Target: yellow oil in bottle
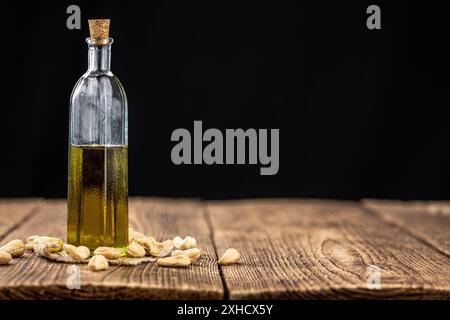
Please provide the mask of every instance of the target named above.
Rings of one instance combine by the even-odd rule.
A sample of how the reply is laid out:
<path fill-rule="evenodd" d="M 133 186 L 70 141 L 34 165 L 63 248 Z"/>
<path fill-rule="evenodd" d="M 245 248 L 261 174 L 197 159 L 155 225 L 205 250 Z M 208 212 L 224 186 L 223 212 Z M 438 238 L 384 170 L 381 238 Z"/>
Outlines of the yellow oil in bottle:
<path fill-rule="evenodd" d="M 100 246 L 107 246 L 125 248 L 128 244 L 128 182 L 127 171 L 128 149 L 126 145 L 114 146 L 86 145 L 70 145 L 69 164 L 68 202 L 68 214 L 67 239 L 68 243 L 78 246 L 82 245 L 86 246 L 92 250 Z"/>

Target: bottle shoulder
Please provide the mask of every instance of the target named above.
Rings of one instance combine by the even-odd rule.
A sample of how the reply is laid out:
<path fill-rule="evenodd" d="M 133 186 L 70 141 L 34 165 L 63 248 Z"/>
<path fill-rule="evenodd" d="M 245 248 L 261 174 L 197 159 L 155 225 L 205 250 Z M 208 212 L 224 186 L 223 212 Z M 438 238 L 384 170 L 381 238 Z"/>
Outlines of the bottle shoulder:
<path fill-rule="evenodd" d="M 87 99 L 101 101 L 106 101 L 110 99 L 120 100 L 126 104 L 126 93 L 119 79 L 111 72 L 86 72 L 77 82 L 73 88 L 70 101 L 73 103 L 77 100 L 85 100 Z"/>
<path fill-rule="evenodd" d="M 109 89 L 110 90 L 120 89 L 121 92 L 124 92 L 124 89 L 118 77 L 111 72 L 103 72 L 105 71 L 100 72 L 94 71 L 96 72 L 87 72 L 83 74 L 74 86 L 72 94 L 79 90 L 81 88 L 93 90 L 97 89 L 104 91 Z"/>

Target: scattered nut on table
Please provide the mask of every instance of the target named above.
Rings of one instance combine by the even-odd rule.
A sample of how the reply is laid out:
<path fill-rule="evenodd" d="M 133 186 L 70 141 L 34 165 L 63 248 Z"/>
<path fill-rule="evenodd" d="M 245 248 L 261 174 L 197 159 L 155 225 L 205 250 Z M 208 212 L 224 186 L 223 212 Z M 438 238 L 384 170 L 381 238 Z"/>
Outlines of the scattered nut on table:
<path fill-rule="evenodd" d="M 83 261 L 90 257 L 91 253 L 88 247 L 84 246 L 79 246 L 78 245 L 77 250 L 79 254 Z"/>
<path fill-rule="evenodd" d="M 137 258 L 144 257 L 146 254 L 146 250 L 141 245 L 134 241 L 130 243 L 126 251 L 126 255 L 129 257 L 133 258 Z"/>
<path fill-rule="evenodd" d="M 173 239 L 173 242 L 176 249 L 183 250 L 194 248 L 198 247 L 197 246 L 197 242 L 196 239 L 190 236 L 186 236 L 183 240 L 181 237 L 178 236 Z"/>
<path fill-rule="evenodd" d="M 239 251 L 233 248 L 228 248 L 230 249 L 227 249 L 219 260 L 218 263 L 223 266 L 228 265 L 234 264 L 238 263 L 240 259 L 240 255 Z"/>
<path fill-rule="evenodd" d="M 201 253 L 200 249 L 196 248 L 191 248 L 193 249 L 181 250 L 174 250 L 171 255 L 172 256 L 177 256 L 184 255 L 189 257 L 191 261 L 191 263 L 195 263 L 198 259 L 200 257 Z"/>
<path fill-rule="evenodd" d="M 119 259 L 122 255 L 122 254 L 121 250 L 116 248 L 110 247 L 98 247 L 94 252 L 95 255 L 101 255 L 110 260 L 114 260 Z"/>
<path fill-rule="evenodd" d="M 41 254 L 44 254 L 44 250 L 50 253 L 55 253 L 61 251 L 63 247 L 63 243 L 59 238 L 42 236 L 33 241 L 33 248 L 34 252 Z"/>
<path fill-rule="evenodd" d="M 190 265 L 191 264 L 191 260 L 188 256 L 184 255 L 177 255 L 179 256 L 174 256 L 163 258 L 159 258 L 156 263 L 160 266 L 169 267 L 186 267 Z"/>
<path fill-rule="evenodd" d="M 0 265 L 1 265 L 10 264 L 8 263 L 12 260 L 12 256 L 7 252 L 5 251 L 1 251 L 0 249 Z"/>
<path fill-rule="evenodd" d="M 88 263 L 88 268 L 95 271 L 104 270 L 109 267 L 108 260 L 116 260 L 122 258 L 143 258 L 147 256 L 157 257 L 156 264 L 163 267 L 186 267 L 196 262 L 203 252 L 197 247 L 197 241 L 194 237 L 188 236 L 184 238 L 177 236 L 174 238 L 159 243 L 154 237 L 143 234 L 130 228 L 129 231 L 129 246 L 124 250 L 112 247 L 99 247 L 94 250 L 94 255 L 88 260 L 91 255 L 90 249 L 84 246 L 76 246 L 64 243 L 61 239 L 53 237 L 34 235 L 27 237 L 25 243 L 19 239 L 13 240 L 4 245 L 0 249 L 0 265 L 9 264 L 12 259 L 24 255 L 24 251 L 31 251 L 48 259 L 53 261 L 69 263 Z M 240 254 L 238 250 L 231 248 L 226 250 L 222 257 L 217 262 L 221 265 L 228 265 L 238 263 L 240 259 Z"/>
<path fill-rule="evenodd" d="M 90 251 L 87 247 L 83 246 L 81 246 L 77 247 L 69 244 L 64 244 L 63 249 L 65 249 L 71 258 L 75 261 L 82 261 L 87 259 L 90 255 Z"/>
<path fill-rule="evenodd" d="M 18 239 L 8 242 L 5 246 L 0 247 L 0 251 L 3 251 L 8 253 L 13 257 L 20 257 L 24 254 L 25 250 L 25 245 L 23 241 Z"/>
<path fill-rule="evenodd" d="M 88 267 L 89 269 L 93 271 L 97 271 L 104 270 L 108 269 L 109 265 L 109 264 L 105 256 L 101 255 L 95 255 L 89 260 Z"/>
<path fill-rule="evenodd" d="M 148 248 L 150 255 L 161 258 L 166 257 L 170 255 L 174 248 L 174 246 L 173 241 L 169 239 L 163 242 L 159 242 L 154 240 L 149 242 L 149 248 Z"/>

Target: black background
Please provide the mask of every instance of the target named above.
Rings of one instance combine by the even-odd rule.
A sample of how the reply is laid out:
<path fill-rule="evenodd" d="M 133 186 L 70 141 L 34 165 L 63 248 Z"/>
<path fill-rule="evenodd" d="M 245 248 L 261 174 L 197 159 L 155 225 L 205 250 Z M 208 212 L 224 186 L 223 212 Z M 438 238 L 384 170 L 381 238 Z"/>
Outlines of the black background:
<path fill-rule="evenodd" d="M 449 96 L 444 65 L 448 59 L 448 16 L 440 2 L 376 1 L 273 1 L 269 2 L 159 1 L 41 1 L 29 3 L 7 2 L 2 4 L 2 57 L 1 116 L 3 144 L 1 148 L 2 170 L 0 196 L 31 196 L 66 197 L 69 96 L 73 87 L 87 67 L 87 18 L 112 18 L 111 35 L 115 40 L 112 51 L 112 69 L 126 88 L 129 104 L 129 195 L 190 196 L 206 198 L 228 198 L 278 196 L 291 196 L 357 199 L 364 197 L 447 199 L 450 195 L 449 142 Z M 204 128 L 280 128 L 280 170 L 276 176 L 259 176 L 259 165 L 209 166 L 205 165 L 175 166 L 170 159 L 172 130 L 183 127 L 193 131 L 193 120 L 202 120 Z M 82 14 L 82 30 L 66 29 L 66 7 L 71 4 L 79 4 Z M 366 7 L 374 3 L 381 7 L 382 30 L 366 29 Z"/>

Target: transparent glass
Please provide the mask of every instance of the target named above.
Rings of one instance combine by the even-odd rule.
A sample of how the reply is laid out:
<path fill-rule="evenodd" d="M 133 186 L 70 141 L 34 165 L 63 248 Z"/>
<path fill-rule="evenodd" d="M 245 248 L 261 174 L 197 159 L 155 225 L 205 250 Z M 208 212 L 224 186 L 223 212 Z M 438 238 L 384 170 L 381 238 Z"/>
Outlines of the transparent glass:
<path fill-rule="evenodd" d="M 127 98 L 123 87 L 118 79 L 110 70 L 112 38 L 105 45 L 98 45 L 88 37 L 88 70 L 80 79 L 74 87 L 70 101 L 69 158 L 68 197 L 68 214 L 67 237 L 68 243 L 79 246 L 83 245 L 92 249 L 101 246 L 125 247 L 128 243 L 128 159 Z"/>

